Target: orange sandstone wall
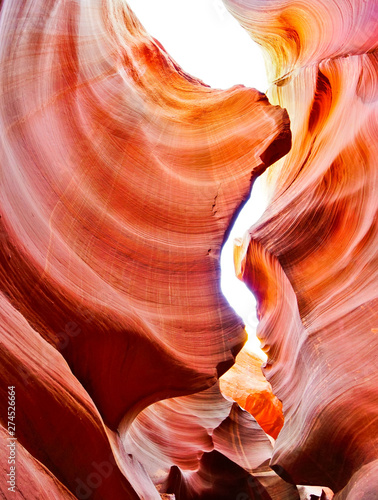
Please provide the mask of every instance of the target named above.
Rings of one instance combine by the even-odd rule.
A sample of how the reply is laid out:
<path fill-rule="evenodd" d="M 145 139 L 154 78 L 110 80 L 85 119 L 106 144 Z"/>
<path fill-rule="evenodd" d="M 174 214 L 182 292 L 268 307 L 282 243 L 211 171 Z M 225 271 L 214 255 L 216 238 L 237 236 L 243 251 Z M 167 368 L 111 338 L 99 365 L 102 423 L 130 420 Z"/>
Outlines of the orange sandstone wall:
<path fill-rule="evenodd" d="M 220 388 L 223 394 L 231 398 L 235 401 L 243 408 L 253 415 L 257 421 L 267 434 L 276 439 L 283 426 L 284 421 L 282 413 L 282 404 L 277 397 L 273 394 L 272 389 L 270 384 L 263 375 L 262 370 L 263 360 L 248 349 L 246 344 L 236 357 L 235 363 L 220 379 Z"/>
<path fill-rule="evenodd" d="M 277 397 L 282 401 L 285 423 L 275 445 L 272 462 L 284 470 L 280 475 L 297 484 L 315 484 L 328 486 L 337 492 L 344 490 L 334 498 L 374 498 L 377 494 L 378 389 L 375 382 L 378 373 L 377 232 L 378 178 L 378 105 L 377 80 L 378 2 L 341 0 L 304 2 L 272 0 L 263 3 L 253 0 L 227 0 L 227 6 L 240 22 L 263 47 L 272 84 L 268 93 L 270 101 L 288 109 L 293 135 L 293 145 L 289 154 L 269 170 L 270 204 L 262 219 L 253 227 L 235 250 L 237 273 L 257 295 L 260 321 L 258 332 L 269 358 L 264 371 Z"/>

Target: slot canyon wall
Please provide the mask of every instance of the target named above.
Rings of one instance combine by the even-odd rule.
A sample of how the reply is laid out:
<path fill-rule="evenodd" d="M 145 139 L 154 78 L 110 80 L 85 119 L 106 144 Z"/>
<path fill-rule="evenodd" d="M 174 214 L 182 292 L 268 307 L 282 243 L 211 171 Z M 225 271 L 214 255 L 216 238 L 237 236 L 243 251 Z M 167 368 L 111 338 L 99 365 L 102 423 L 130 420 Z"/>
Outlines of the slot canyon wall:
<path fill-rule="evenodd" d="M 265 49 L 271 85 L 267 96 L 239 85 L 226 91 L 213 89 L 183 71 L 158 42 L 148 35 L 124 0 L 24 0 L 2 0 L 0 14 L 1 119 L 0 266 L 0 398 L 2 497 L 12 499 L 8 446 L 16 439 L 16 499 L 201 499 L 205 500 L 299 499 L 303 494 L 297 485 L 319 485 L 335 490 L 335 498 L 352 500 L 378 494 L 376 461 L 377 411 L 377 263 L 376 258 L 377 158 L 377 5 L 373 2 L 314 2 L 307 6 L 296 2 L 227 1 L 226 7 Z M 271 202 L 262 219 L 235 248 L 236 271 L 258 297 L 259 333 L 268 355 L 265 381 L 257 371 L 259 360 L 242 349 L 246 336 L 243 325 L 220 291 L 220 252 L 236 214 L 249 195 L 254 179 L 267 170 Z M 15 419 L 9 419 L 8 386 L 15 386 Z M 322 499 L 332 496 L 325 488 Z"/>
<path fill-rule="evenodd" d="M 264 48 L 272 84 L 268 92 L 270 102 L 288 109 L 294 145 L 288 155 L 268 171 L 272 200 L 263 217 L 235 247 L 236 271 L 257 296 L 260 321 L 257 334 L 264 344 L 268 359 L 265 374 L 283 405 L 285 424 L 275 444 L 272 462 L 283 469 L 282 476 L 297 484 L 322 484 L 337 492 L 335 499 L 377 498 L 378 494 L 377 453 L 378 425 L 378 388 L 375 382 L 378 373 L 377 240 L 378 177 L 377 172 L 378 138 L 378 52 L 378 2 L 343 1 L 307 2 L 267 1 L 262 12 L 260 2 L 252 0 L 231 0 L 227 5 L 240 22 Z"/>

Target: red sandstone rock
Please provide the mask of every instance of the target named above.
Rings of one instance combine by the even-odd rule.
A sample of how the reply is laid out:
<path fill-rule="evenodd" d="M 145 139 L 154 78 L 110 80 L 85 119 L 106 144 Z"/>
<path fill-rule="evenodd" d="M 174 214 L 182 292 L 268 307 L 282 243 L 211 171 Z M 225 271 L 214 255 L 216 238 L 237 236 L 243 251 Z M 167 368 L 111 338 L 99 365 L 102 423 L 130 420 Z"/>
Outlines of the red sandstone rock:
<path fill-rule="evenodd" d="M 250 416 L 220 398 L 216 391 L 202 394 L 231 364 L 244 339 L 242 326 L 226 303 L 219 289 L 219 251 L 235 212 L 249 192 L 252 179 L 289 150 L 288 116 L 256 92 L 239 86 L 225 92 L 213 90 L 183 72 L 121 2 L 5 1 L 1 4 L 0 31 L 1 91 L 0 306 L 1 422 L 5 422 L 7 384 L 17 388 L 17 434 L 19 441 L 20 492 L 27 498 L 85 496 L 87 487 L 92 498 L 159 498 L 151 480 L 164 469 L 165 488 L 185 497 L 252 495 L 251 484 L 262 484 L 270 498 L 297 498 L 298 493 L 269 474 L 264 481 L 261 457 L 270 457 L 267 439 Z M 337 491 L 336 498 L 353 500 L 377 493 L 375 481 L 378 401 L 377 379 L 377 245 L 376 224 L 377 202 L 377 7 L 374 1 L 295 2 L 244 0 L 227 0 L 227 5 L 264 48 L 269 61 L 271 102 L 287 108 L 292 123 L 293 147 L 286 159 L 273 165 L 268 176 L 273 201 L 265 214 L 236 252 L 237 270 L 259 299 L 259 333 L 269 357 L 265 371 L 277 397 L 282 401 L 286 423 L 275 444 L 273 462 L 278 473 L 295 483 L 326 485 Z M 135 419 L 139 411 L 161 398 L 198 393 L 150 406 Z M 93 464 L 111 464 L 112 474 L 101 475 Z M 255 397 L 252 412 L 259 414 Z M 133 444 L 137 456 L 128 456 Z M 262 424 L 270 412 L 265 407 Z"/>
<path fill-rule="evenodd" d="M 86 392 L 72 373 L 61 355 L 38 334 L 1 293 L 0 298 L 0 331 L 1 345 L 0 372 L 0 414 L 7 424 L 8 406 L 8 386 L 15 386 L 15 417 L 14 421 L 17 441 L 16 446 L 16 494 L 24 494 L 24 498 L 42 498 L 49 493 L 60 495 L 56 498 L 72 498 L 66 488 L 78 498 L 109 499 L 135 499 L 139 498 L 116 464 L 103 422 L 95 406 Z M 10 464 L 4 461 L 6 444 L 8 444 L 10 435 L 4 430 L 2 437 L 1 468 L 9 472 Z M 143 478 L 148 483 L 148 475 Z M 1 486 L 4 492 L 5 482 Z M 12 498 L 10 494 L 4 498 Z"/>
<path fill-rule="evenodd" d="M 0 360 L 2 364 L 1 415 L 6 415 L 4 387 L 10 383 L 16 385 L 18 402 L 17 434 L 20 444 L 74 494 L 85 496 L 84 490 L 77 494 L 77 477 L 88 486 L 93 461 L 100 463 L 115 455 L 118 462 L 109 478 L 91 489 L 92 498 L 112 499 L 157 497 L 143 465 L 131 458 L 115 433 L 121 421 L 126 429 L 143 408 L 160 399 L 194 393 L 208 388 L 231 366 L 245 339 L 243 325 L 221 295 L 219 253 L 234 215 L 249 193 L 253 179 L 290 148 L 290 130 L 286 111 L 270 105 L 262 93 L 239 86 L 226 91 L 213 90 L 182 71 L 157 42 L 148 36 L 125 4 L 117 0 L 82 2 L 50 0 L 42 2 L 4 0 L 0 6 L 1 124 L 0 270 L 2 327 Z"/>
<path fill-rule="evenodd" d="M 245 338 L 243 328 L 221 294 L 219 283 L 219 253 L 224 236 L 236 209 L 249 192 L 251 176 L 263 171 L 277 154 L 268 147 L 283 136 L 281 155 L 289 149 L 289 136 L 287 116 L 280 108 L 269 106 L 263 94 L 238 86 L 226 92 L 213 90 L 182 73 L 158 45 L 146 35 L 128 9 L 115 2 L 79 5 L 53 2 L 40 4 L 3 3 L 3 17 L 9 20 L 3 28 L 4 53 L 9 53 L 4 88 L 2 115 L 4 134 L 2 217 L 4 240 L 2 251 L 3 287 L 12 302 L 47 341 L 56 346 L 93 398 L 106 422 L 114 429 L 127 411 L 135 412 L 163 395 L 177 395 L 207 388 L 230 364 Z"/>
<path fill-rule="evenodd" d="M 271 500 L 270 496 L 262 485 L 242 468 L 216 451 L 212 451 L 203 455 L 200 461 L 200 466 L 198 471 L 184 475 L 177 467 L 173 467 L 167 481 L 167 491 L 174 493 L 177 500 L 192 500 L 205 498 L 208 500 L 227 500 L 233 498 L 240 500 L 245 499 L 258 500 Z"/>
<path fill-rule="evenodd" d="M 158 402 L 141 412 L 130 427 L 120 425 L 120 433 L 124 447 L 140 462 L 144 464 L 149 475 L 158 482 L 168 473 L 172 463 L 185 471 L 197 471 L 203 454 L 216 450 L 251 473 L 270 459 L 272 447 L 268 438 L 252 416 L 233 402 L 224 398 L 216 385 L 210 389 L 194 395 Z"/>
<path fill-rule="evenodd" d="M 372 461 L 360 468 L 352 477 L 347 486 L 334 496 L 334 500 L 350 500 L 352 499 L 357 500 L 372 499 L 376 498 L 378 487 L 377 461 Z"/>
<path fill-rule="evenodd" d="M 119 426 L 124 449 L 128 450 L 136 460 L 144 465 L 148 474 L 157 486 L 160 492 L 175 493 L 177 498 L 219 498 L 239 490 L 241 500 L 243 494 L 253 490 L 256 497 L 277 499 L 299 500 L 298 489 L 286 483 L 267 466 L 271 456 L 272 446 L 269 439 L 251 415 L 233 402 L 224 398 L 215 387 L 194 395 L 158 402 L 141 412 L 129 427 Z"/>
<path fill-rule="evenodd" d="M 376 444 L 378 437 L 378 390 L 375 381 L 378 375 L 377 298 L 377 179 L 378 138 L 377 77 L 378 10 L 376 2 L 336 0 L 331 2 L 305 2 L 269 0 L 262 10 L 258 0 L 228 0 L 227 4 L 239 20 L 264 47 L 272 83 L 268 94 L 271 102 L 288 109 L 293 133 L 293 147 L 288 155 L 269 170 L 268 178 L 272 199 L 267 211 L 235 250 L 237 273 L 257 295 L 260 320 L 258 332 L 269 358 L 265 371 L 274 393 L 283 403 L 285 424 L 276 442 L 272 462 L 284 469 L 283 476 L 297 484 L 325 485 L 337 492 L 343 488 L 342 499 L 355 500 L 367 485 L 362 472 L 377 460 Z M 373 485 L 368 494 L 378 495 Z"/>
<path fill-rule="evenodd" d="M 1 497 L 5 499 L 18 498 L 26 498 L 29 500 L 75 500 L 77 497 L 71 494 L 52 474 L 47 468 L 42 465 L 18 443 L 16 451 L 17 457 L 13 465 L 6 443 L 10 444 L 8 430 L 1 426 L 0 431 L 2 445 L 0 450 L 1 472 L 2 480 L 0 486 Z M 14 467 L 17 475 L 16 482 L 16 488 L 12 483 L 11 471 L 10 467 Z"/>

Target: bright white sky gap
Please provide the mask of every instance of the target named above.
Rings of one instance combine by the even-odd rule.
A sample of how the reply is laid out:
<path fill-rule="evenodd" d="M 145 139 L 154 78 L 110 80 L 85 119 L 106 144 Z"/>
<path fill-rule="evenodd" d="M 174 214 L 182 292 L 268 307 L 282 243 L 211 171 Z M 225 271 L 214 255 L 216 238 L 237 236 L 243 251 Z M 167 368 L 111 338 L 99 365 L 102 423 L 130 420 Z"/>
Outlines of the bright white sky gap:
<path fill-rule="evenodd" d="M 167 51 L 186 72 L 202 80 L 213 88 L 224 89 L 240 84 L 265 92 L 268 86 L 263 59 L 259 46 L 251 40 L 248 34 L 228 12 L 220 0 L 126 0 L 147 31 L 161 43 Z M 222 276 L 221 280 L 222 290 L 231 305 L 244 321 L 249 333 L 248 345 L 252 350 L 261 355 L 260 344 L 254 335 L 257 324 L 255 312 L 256 303 L 253 296 L 242 282 L 235 277 L 233 261 L 233 240 L 237 237 L 241 237 L 259 218 L 265 209 L 267 200 L 258 178 L 253 189 L 253 205 L 249 200 L 240 214 L 233 228 L 229 238 L 223 250 L 221 260 Z"/>

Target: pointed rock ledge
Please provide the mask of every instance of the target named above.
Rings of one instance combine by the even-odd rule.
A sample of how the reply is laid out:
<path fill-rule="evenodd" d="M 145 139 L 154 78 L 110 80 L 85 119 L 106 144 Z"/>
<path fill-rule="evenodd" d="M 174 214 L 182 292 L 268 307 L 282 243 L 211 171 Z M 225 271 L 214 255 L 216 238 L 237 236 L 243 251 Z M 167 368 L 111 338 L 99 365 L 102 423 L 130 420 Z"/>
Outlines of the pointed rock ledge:
<path fill-rule="evenodd" d="M 247 343 L 236 357 L 235 364 L 219 380 L 221 392 L 225 395 L 231 398 L 254 417 L 267 434 L 276 439 L 284 423 L 282 412 L 282 405 L 278 398 L 273 394 L 271 386 L 263 375 L 262 370 L 263 360 L 249 350 Z"/>

